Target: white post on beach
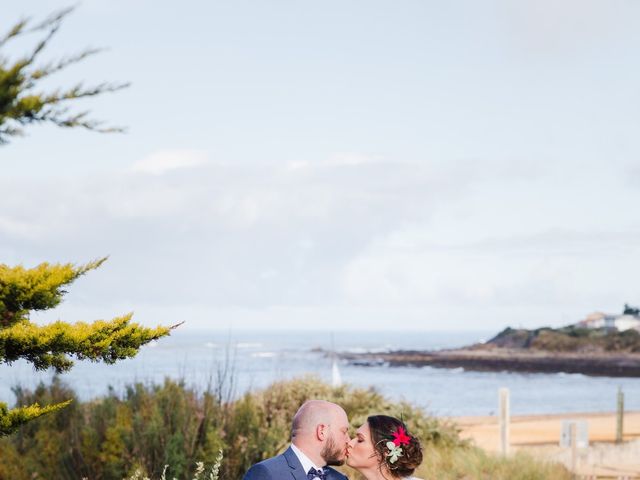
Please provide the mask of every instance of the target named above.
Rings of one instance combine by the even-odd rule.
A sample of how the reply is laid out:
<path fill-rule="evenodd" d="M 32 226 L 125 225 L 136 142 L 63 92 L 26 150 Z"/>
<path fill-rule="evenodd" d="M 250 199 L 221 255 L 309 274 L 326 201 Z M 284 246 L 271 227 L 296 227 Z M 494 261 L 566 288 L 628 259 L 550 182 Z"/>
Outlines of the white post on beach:
<path fill-rule="evenodd" d="M 623 426 L 624 404 L 624 394 L 621 387 L 619 387 L 617 397 L 617 406 L 616 429 L 616 443 L 619 444 L 623 443 Z"/>
<path fill-rule="evenodd" d="M 502 455 L 506 455 L 509 453 L 510 439 L 509 431 L 510 427 L 510 413 L 509 390 L 508 388 L 499 388 L 499 417 L 500 439 L 500 451 Z"/>
<path fill-rule="evenodd" d="M 571 472 L 575 475 L 576 471 L 577 455 L 577 426 L 576 422 L 570 422 L 570 434 L 571 456 Z"/>

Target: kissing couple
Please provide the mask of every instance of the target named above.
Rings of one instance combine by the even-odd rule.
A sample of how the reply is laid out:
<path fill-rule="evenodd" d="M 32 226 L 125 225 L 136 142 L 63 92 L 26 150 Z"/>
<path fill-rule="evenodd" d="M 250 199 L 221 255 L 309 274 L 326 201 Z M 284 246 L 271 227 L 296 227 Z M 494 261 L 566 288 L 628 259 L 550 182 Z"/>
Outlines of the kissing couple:
<path fill-rule="evenodd" d="M 331 467 L 346 464 L 355 469 L 367 480 L 393 480 L 398 479 L 421 480 L 411 476 L 422 461 L 422 450 L 419 440 L 409 433 L 403 421 L 394 417 L 383 415 L 369 416 L 364 424 L 358 428 L 352 440 L 349 435 L 349 421 L 345 411 L 337 404 L 320 400 L 310 400 L 303 404 L 294 416 L 292 423 L 291 444 L 284 453 L 253 465 L 246 473 L 242 480 L 347 480 L 346 476 Z"/>

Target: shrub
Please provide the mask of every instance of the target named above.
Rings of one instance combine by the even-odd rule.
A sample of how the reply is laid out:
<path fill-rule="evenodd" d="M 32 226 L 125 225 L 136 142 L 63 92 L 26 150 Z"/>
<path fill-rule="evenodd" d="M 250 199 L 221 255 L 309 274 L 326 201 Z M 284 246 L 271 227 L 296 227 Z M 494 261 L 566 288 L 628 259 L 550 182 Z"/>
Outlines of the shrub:
<path fill-rule="evenodd" d="M 201 394 L 179 382 L 167 379 L 160 385 L 133 384 L 120 396 L 112 390 L 103 398 L 87 402 L 74 401 L 70 407 L 56 414 L 39 418 L 14 435 L 0 440 L 0 480 L 69 479 L 111 480 L 157 478 L 193 479 L 195 475 L 212 474 L 212 465 L 221 450 L 225 458 L 218 470 L 220 479 L 239 480 L 251 464 L 279 453 L 288 446 L 291 420 L 298 407 L 307 399 L 318 398 L 336 402 L 345 408 L 354 428 L 360 426 L 371 413 L 380 413 L 403 417 L 425 446 L 425 463 L 419 474 L 426 479 L 564 479 L 563 469 L 520 456 L 504 460 L 487 454 L 459 438 L 455 425 L 430 416 L 410 404 L 391 402 L 374 389 L 364 389 L 347 386 L 333 388 L 312 377 L 275 383 L 263 390 L 247 393 L 236 400 L 225 401 L 209 389 Z M 56 378 L 49 386 L 40 385 L 32 392 L 17 388 L 18 401 L 42 402 L 74 397 L 73 392 Z M 345 467 L 351 479 L 359 478 Z"/>

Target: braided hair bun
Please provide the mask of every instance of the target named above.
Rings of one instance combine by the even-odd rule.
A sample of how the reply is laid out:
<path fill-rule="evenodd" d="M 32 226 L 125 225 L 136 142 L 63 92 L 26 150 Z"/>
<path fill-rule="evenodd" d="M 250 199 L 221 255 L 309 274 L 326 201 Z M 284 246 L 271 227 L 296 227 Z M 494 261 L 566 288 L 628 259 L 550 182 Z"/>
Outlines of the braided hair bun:
<path fill-rule="evenodd" d="M 410 434 L 404 422 L 394 417 L 383 415 L 375 415 L 367 418 L 375 453 L 381 466 L 385 465 L 394 478 L 402 478 L 411 476 L 423 460 L 423 454 L 420 442 L 416 437 Z M 395 456 L 389 454 L 393 453 L 387 445 L 390 442 L 394 442 L 396 439 L 396 444 L 402 441 L 398 446 L 402 449 L 402 453 Z"/>

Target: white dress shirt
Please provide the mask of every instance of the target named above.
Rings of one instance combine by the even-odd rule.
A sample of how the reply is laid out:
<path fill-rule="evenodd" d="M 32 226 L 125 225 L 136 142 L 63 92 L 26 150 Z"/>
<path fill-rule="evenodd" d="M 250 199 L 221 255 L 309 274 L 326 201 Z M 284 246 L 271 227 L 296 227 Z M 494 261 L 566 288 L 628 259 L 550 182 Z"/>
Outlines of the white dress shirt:
<path fill-rule="evenodd" d="M 317 466 L 297 447 L 293 444 L 291 444 L 291 448 L 296 455 L 302 465 L 305 474 L 307 474 L 312 467 L 320 472 L 323 472 L 323 468 Z"/>

